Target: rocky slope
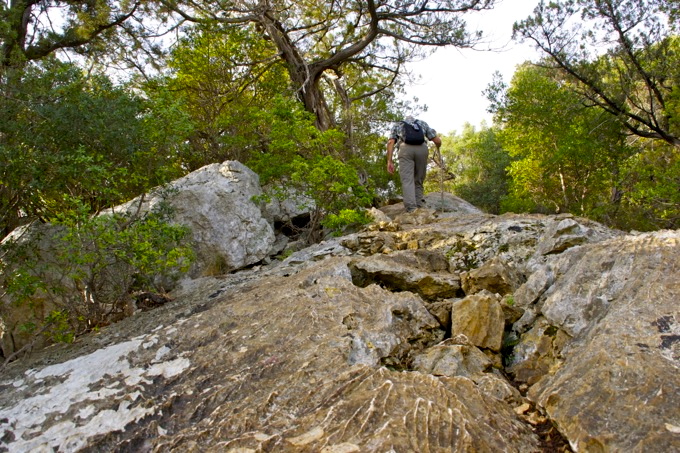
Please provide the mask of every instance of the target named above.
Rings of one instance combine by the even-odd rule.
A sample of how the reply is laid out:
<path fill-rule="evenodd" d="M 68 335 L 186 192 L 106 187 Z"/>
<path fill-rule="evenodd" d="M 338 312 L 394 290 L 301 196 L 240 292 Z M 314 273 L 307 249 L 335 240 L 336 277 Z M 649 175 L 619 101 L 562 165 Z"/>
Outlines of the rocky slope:
<path fill-rule="evenodd" d="M 74 345 L 55 345 L 5 368 L 0 379 L 0 451 L 47 451 L 394 452 L 601 451 L 650 452 L 680 451 L 680 320 L 677 303 L 680 295 L 680 230 L 628 235 L 575 216 L 486 215 L 454 197 L 434 194 L 427 199 L 431 208 L 404 215 L 398 206 L 387 207 L 367 229 L 296 252 L 285 259 L 221 275 L 189 278 L 171 293 L 172 301 L 79 339 Z"/>

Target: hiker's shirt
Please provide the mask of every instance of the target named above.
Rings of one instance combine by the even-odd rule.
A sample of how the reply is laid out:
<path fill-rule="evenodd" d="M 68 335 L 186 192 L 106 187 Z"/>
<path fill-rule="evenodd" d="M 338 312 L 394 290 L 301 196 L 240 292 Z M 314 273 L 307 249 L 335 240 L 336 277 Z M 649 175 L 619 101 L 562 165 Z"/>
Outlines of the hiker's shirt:
<path fill-rule="evenodd" d="M 394 139 L 395 141 L 396 147 L 398 147 L 405 142 L 406 133 L 405 128 L 405 121 L 399 121 L 394 124 L 390 132 L 389 139 Z M 422 128 L 426 139 L 431 140 L 437 136 L 437 132 L 433 129 L 429 127 L 427 123 L 421 120 L 415 120 L 408 123 L 412 125 L 417 125 L 417 127 Z"/>

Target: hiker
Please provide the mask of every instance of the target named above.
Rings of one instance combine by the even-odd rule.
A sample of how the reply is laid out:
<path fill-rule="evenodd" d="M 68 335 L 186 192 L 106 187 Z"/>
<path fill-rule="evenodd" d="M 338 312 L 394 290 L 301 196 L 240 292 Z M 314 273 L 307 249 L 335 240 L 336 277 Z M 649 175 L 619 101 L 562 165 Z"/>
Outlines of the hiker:
<path fill-rule="evenodd" d="M 439 148 L 441 144 L 441 138 L 437 136 L 436 131 L 423 121 L 415 119 L 411 116 L 407 116 L 403 121 L 396 122 L 392 127 L 387 144 L 387 170 L 390 174 L 394 173 L 393 154 L 395 146 L 398 146 L 399 172 L 402 186 L 403 201 L 407 212 L 413 212 L 416 208 L 425 207 L 423 185 L 426 175 L 428 159 L 428 149 L 427 140 L 431 141 Z"/>

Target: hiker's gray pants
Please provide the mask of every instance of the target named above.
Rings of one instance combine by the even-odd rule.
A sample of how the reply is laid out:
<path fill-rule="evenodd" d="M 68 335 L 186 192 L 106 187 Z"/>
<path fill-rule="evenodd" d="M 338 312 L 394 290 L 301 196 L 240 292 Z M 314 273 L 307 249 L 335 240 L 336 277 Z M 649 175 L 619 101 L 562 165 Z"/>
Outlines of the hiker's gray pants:
<path fill-rule="evenodd" d="M 424 206 L 424 198 L 423 185 L 426 175 L 428 159 L 428 147 L 426 142 L 420 145 L 410 145 L 403 143 L 399 147 L 398 160 L 399 158 L 399 168 L 404 204 L 407 211 L 411 211 L 417 208 Z"/>

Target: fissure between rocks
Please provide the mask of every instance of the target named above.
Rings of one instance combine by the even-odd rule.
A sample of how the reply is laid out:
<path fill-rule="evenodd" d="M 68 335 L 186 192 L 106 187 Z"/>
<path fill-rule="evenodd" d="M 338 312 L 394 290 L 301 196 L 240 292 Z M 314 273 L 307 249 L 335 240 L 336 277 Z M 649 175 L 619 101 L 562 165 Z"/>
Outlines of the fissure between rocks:
<path fill-rule="evenodd" d="M 441 343 L 452 342 L 452 333 L 451 318 L 457 315 L 449 312 L 449 316 L 442 316 L 442 305 L 448 306 L 449 311 L 454 300 L 460 300 L 466 297 L 465 291 L 460 287 L 453 289 L 444 285 L 439 286 L 440 293 L 422 288 L 435 282 L 437 278 L 425 277 L 408 280 L 405 274 L 400 274 L 398 270 L 376 269 L 370 270 L 369 266 L 355 261 L 349 266 L 354 286 L 364 288 L 374 284 L 392 292 L 410 292 L 418 295 L 429 312 L 439 321 L 441 328 L 445 333 Z M 501 346 L 498 351 L 479 348 L 486 355 L 494 358 L 483 371 L 499 373 L 525 398 L 528 386 L 523 382 L 515 380 L 513 374 L 506 369 L 513 364 L 515 348 L 519 342 L 520 336 L 513 328 L 513 324 L 521 318 L 523 311 L 514 307 L 511 294 L 503 300 L 504 327 Z M 527 400 L 522 404 L 518 404 L 515 408 L 518 418 L 528 425 L 539 437 L 542 451 L 551 452 L 573 452 L 565 437 L 560 433 L 555 424 L 545 413 L 533 403 Z M 398 348 L 395 352 L 380 359 L 380 365 L 396 371 L 419 371 L 414 365 L 414 355 L 435 346 L 439 341 L 421 343 L 417 340 L 411 340 L 408 348 Z M 557 335 L 559 328 L 547 325 L 542 334 L 549 338 Z M 401 321 L 408 322 L 411 314 L 399 311 L 392 311 L 393 316 Z M 350 316 L 342 321 L 349 329 L 356 328 L 356 321 Z M 432 271 L 432 262 L 438 260 L 432 258 L 433 254 L 429 254 L 428 271 Z M 468 256 L 459 256 L 462 262 L 468 264 L 473 260 Z M 456 338 L 453 342 L 467 342 L 467 339 Z M 465 250 L 469 252 L 475 248 L 468 245 Z M 446 268 L 441 266 L 436 270 L 447 272 Z M 421 258 L 427 254 L 420 251 Z"/>

